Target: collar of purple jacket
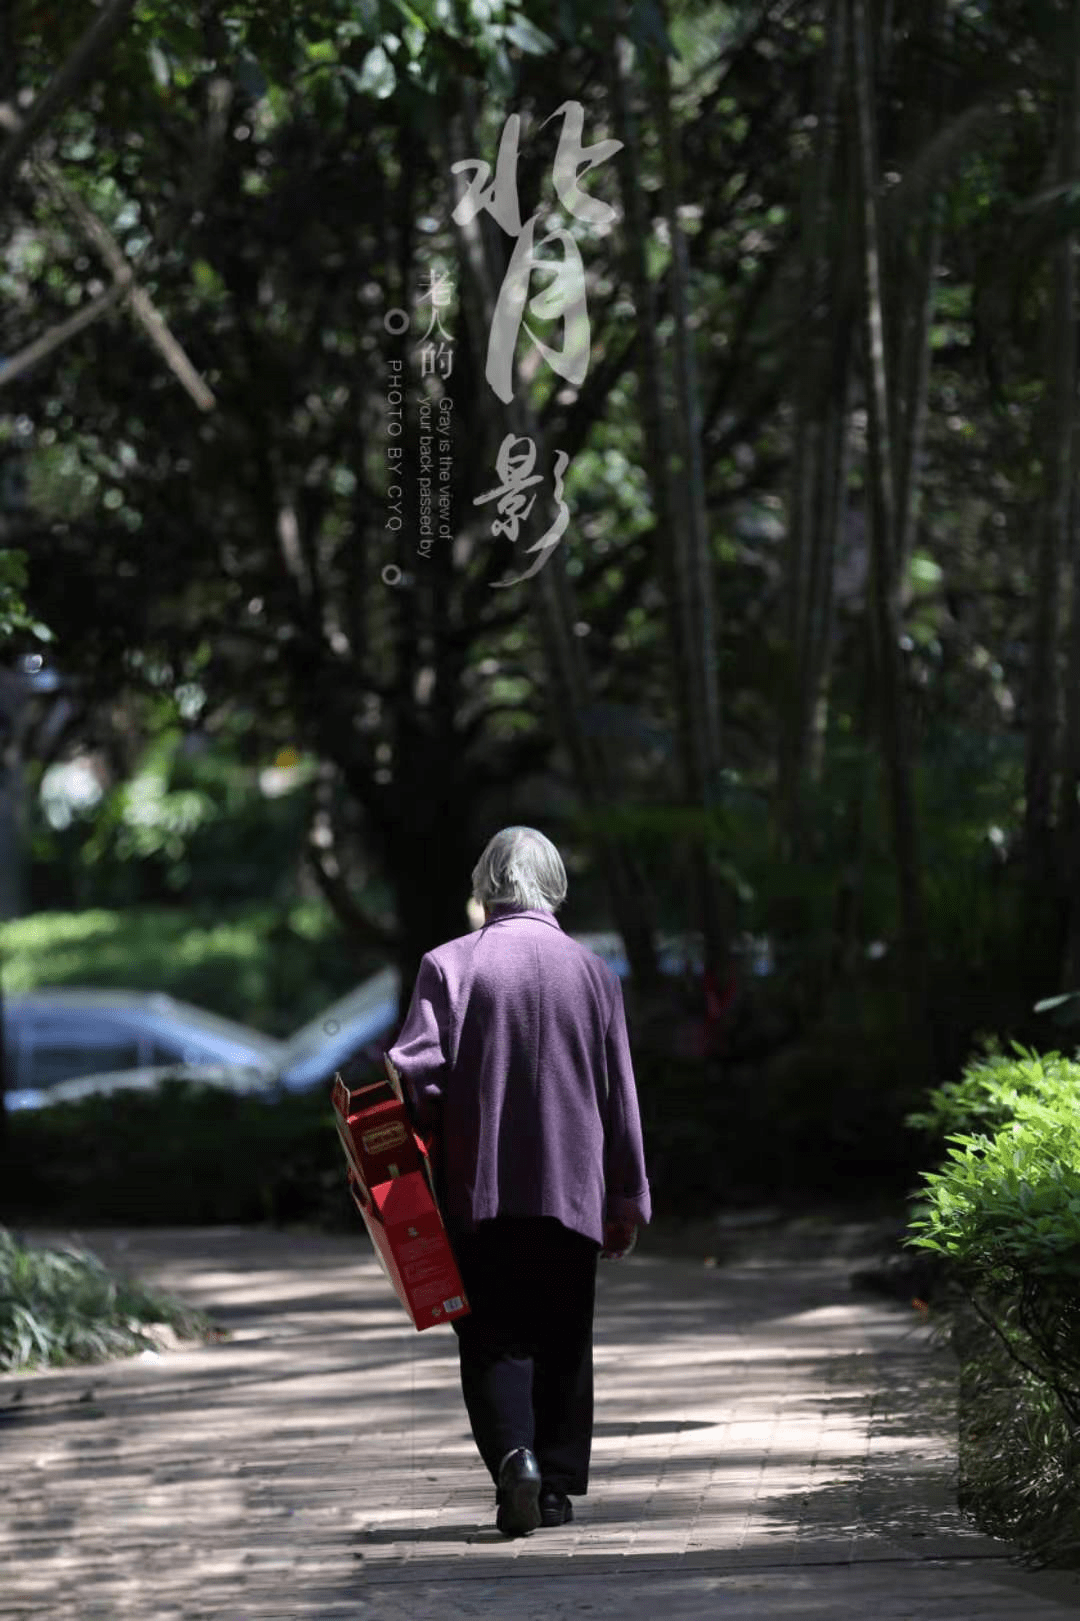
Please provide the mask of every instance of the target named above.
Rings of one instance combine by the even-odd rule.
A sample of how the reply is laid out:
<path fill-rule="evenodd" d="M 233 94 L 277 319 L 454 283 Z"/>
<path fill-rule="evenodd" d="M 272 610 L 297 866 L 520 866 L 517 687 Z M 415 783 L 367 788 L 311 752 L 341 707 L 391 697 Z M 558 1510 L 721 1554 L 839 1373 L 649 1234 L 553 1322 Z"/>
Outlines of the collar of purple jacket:
<path fill-rule="evenodd" d="M 561 926 L 553 914 L 539 909 L 508 908 L 500 910 L 481 926 L 485 929 L 512 919 L 530 919 L 549 924 L 561 931 Z"/>

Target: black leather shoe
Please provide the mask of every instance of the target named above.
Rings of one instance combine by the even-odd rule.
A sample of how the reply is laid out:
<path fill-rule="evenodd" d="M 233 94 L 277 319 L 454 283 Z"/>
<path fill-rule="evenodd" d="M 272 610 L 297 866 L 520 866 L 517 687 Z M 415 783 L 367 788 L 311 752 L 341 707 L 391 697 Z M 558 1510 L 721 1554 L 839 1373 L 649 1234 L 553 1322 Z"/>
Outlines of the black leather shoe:
<path fill-rule="evenodd" d="M 539 1498 L 540 1524 L 544 1527 L 560 1526 L 573 1520 L 572 1506 L 569 1497 L 564 1493 L 555 1488 L 542 1487 Z"/>
<path fill-rule="evenodd" d="M 534 1454 L 528 1448 L 519 1448 L 506 1455 L 501 1464 L 498 1478 L 496 1528 L 507 1536 L 528 1535 L 541 1524 L 541 1516 L 538 1500 L 541 1486 L 540 1471 Z"/>

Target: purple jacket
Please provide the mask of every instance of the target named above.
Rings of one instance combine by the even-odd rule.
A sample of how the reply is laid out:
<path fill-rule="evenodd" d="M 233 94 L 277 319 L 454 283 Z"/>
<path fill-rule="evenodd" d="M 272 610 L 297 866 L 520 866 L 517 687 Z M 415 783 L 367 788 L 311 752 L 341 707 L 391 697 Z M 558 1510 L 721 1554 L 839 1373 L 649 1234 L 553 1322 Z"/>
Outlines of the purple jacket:
<path fill-rule="evenodd" d="M 651 1205 L 620 982 L 601 958 L 566 935 L 553 915 L 536 909 L 500 913 L 479 930 L 448 942 L 423 957 L 406 1020 L 390 1055 L 409 1094 L 418 1127 L 437 1131 L 443 1160 L 447 1225 L 468 1230 L 495 1215 L 550 1216 L 602 1244 L 604 1221 L 648 1223 Z"/>

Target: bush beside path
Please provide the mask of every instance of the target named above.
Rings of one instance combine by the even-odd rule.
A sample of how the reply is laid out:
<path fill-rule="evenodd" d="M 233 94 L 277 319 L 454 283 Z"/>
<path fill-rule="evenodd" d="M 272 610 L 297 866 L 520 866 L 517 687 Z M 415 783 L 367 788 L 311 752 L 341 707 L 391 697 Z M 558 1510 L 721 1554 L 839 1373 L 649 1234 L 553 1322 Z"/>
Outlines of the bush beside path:
<path fill-rule="evenodd" d="M 956 1364 L 908 1307 L 852 1293 L 850 1254 L 792 1254 L 748 1244 L 715 1267 L 646 1253 L 601 1270 L 597 1327 L 597 1418 L 592 1483 L 572 1525 L 509 1542 L 493 1530 L 493 1494 L 474 1452 L 457 1384 L 456 1345 L 449 1327 L 417 1335 L 405 1321 L 362 1237 L 219 1228 L 95 1232 L 90 1245 L 108 1266 L 128 1268 L 213 1315 L 230 1339 L 137 1359 L 0 1379 L 4 1442 L 1 1621 L 57 1616 L 65 1621 L 327 1621 L 335 1617 L 593 1616 L 723 1616 L 728 1621 L 875 1616 L 876 1621 L 1055 1621 L 1077 1613 L 1080 1578 L 1016 1568 L 1009 1545 L 975 1533 L 954 1506 Z"/>

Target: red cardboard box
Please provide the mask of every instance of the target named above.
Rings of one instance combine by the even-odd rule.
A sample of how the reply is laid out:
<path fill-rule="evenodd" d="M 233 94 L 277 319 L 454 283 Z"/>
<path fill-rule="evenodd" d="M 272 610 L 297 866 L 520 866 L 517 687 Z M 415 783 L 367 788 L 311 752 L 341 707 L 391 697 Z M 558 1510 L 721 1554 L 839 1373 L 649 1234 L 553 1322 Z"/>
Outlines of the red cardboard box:
<path fill-rule="evenodd" d="M 377 1081 L 350 1092 L 338 1075 L 334 1083 L 332 1097 L 337 1128 L 348 1160 L 359 1182 L 366 1188 L 406 1173 L 420 1170 L 422 1165 L 421 1151 L 403 1100 L 389 1081 Z"/>
<path fill-rule="evenodd" d="M 417 1170 L 377 1185 L 364 1194 L 350 1174 L 350 1189 L 367 1227 L 380 1264 L 418 1331 L 469 1313 L 469 1308 L 442 1219 L 424 1173 Z"/>
<path fill-rule="evenodd" d="M 411 1126 L 396 1073 L 387 1062 L 388 1080 L 350 1091 L 337 1075 L 332 1094 L 336 1125 L 347 1155 L 349 1187 L 388 1279 L 418 1331 L 470 1312 L 435 1195 L 427 1146 Z"/>

